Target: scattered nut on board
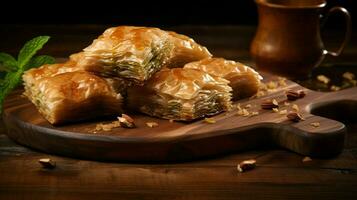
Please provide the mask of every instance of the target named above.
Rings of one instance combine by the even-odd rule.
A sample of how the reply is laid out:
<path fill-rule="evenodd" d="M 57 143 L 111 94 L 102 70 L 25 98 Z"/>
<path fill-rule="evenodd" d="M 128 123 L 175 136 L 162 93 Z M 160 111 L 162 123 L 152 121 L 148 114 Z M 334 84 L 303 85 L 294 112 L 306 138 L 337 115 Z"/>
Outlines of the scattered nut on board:
<path fill-rule="evenodd" d="M 157 122 L 146 122 L 146 125 L 151 128 L 156 127 L 159 125 Z"/>
<path fill-rule="evenodd" d="M 285 108 L 283 111 L 282 109 L 279 113 L 280 115 L 284 115 L 287 114 L 287 110 Z"/>
<path fill-rule="evenodd" d="M 277 108 L 272 108 L 273 112 L 278 113 L 279 111 L 279 109 Z"/>
<path fill-rule="evenodd" d="M 299 110 L 300 110 L 298 105 L 297 104 L 293 104 L 292 107 L 293 110 L 297 112 L 299 112 Z"/>
<path fill-rule="evenodd" d="M 274 99 L 273 100 L 267 99 L 269 100 L 266 100 L 261 103 L 261 108 L 264 109 L 270 110 L 274 108 L 278 108 L 279 106 L 278 102 Z"/>
<path fill-rule="evenodd" d="M 298 122 L 302 120 L 304 120 L 304 119 L 299 113 L 295 112 L 290 112 L 290 113 L 285 116 L 289 119 L 289 120 L 294 122 Z"/>
<path fill-rule="evenodd" d="M 259 112 L 257 111 L 253 111 L 251 114 L 251 116 L 255 116 L 259 115 Z"/>
<path fill-rule="evenodd" d="M 121 117 L 118 117 L 119 123 L 120 121 L 120 126 L 124 128 L 134 128 L 136 127 L 134 123 L 134 120 L 129 116 L 125 114 L 124 115 L 123 113 Z"/>
<path fill-rule="evenodd" d="M 327 76 L 323 75 L 318 75 L 317 78 L 317 80 L 325 84 L 327 84 L 331 81 L 330 80 Z"/>
<path fill-rule="evenodd" d="M 43 168 L 49 169 L 52 169 L 56 167 L 56 162 L 52 160 L 49 158 L 42 158 L 41 160 L 40 158 L 38 162 L 42 165 Z"/>
<path fill-rule="evenodd" d="M 344 76 L 342 77 L 348 80 L 354 80 L 355 79 L 355 75 L 353 73 L 349 72 L 345 72 L 342 76 Z"/>
<path fill-rule="evenodd" d="M 313 160 L 309 157 L 307 156 L 303 158 L 302 161 L 303 162 L 309 162 Z"/>
<path fill-rule="evenodd" d="M 252 159 L 248 160 L 243 161 L 237 165 L 237 170 L 242 173 L 243 172 L 254 169 L 256 166 L 256 160 Z"/>
<path fill-rule="evenodd" d="M 291 101 L 298 100 L 296 99 L 302 98 L 306 96 L 306 93 L 302 90 L 295 91 L 293 90 L 289 90 L 285 92 L 287 99 Z"/>
<path fill-rule="evenodd" d="M 341 90 L 341 87 L 334 85 L 333 84 L 330 88 L 331 91 L 337 91 Z"/>
<path fill-rule="evenodd" d="M 172 119 L 170 119 L 169 122 L 172 123 L 175 121 Z"/>
<path fill-rule="evenodd" d="M 237 113 L 238 115 L 246 117 L 250 115 L 249 111 L 246 109 L 244 108 L 240 110 L 239 109 Z"/>
<path fill-rule="evenodd" d="M 316 128 L 320 126 L 320 123 L 318 122 L 313 122 L 311 123 L 310 124 L 310 125 Z"/>

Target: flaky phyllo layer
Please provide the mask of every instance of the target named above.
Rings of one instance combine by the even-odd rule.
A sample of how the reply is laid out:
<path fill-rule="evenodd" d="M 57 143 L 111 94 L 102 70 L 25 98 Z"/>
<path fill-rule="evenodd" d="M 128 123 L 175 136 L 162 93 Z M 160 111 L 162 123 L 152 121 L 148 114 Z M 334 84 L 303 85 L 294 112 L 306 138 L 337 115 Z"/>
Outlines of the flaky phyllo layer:
<path fill-rule="evenodd" d="M 49 65 L 40 68 L 27 71 L 23 76 L 25 91 L 24 93 L 35 105 L 41 114 L 52 124 L 60 124 L 64 122 L 70 122 L 110 115 L 117 115 L 122 113 L 122 105 L 123 99 L 121 95 L 118 91 L 116 80 L 101 78 L 89 72 L 83 71 L 56 73 L 58 71 L 53 69 L 57 66 Z"/>
<path fill-rule="evenodd" d="M 241 63 L 230 60 L 228 60 L 221 58 L 207 58 L 202 60 L 194 62 L 188 63 L 183 68 L 190 69 L 197 69 L 216 76 L 222 77 L 226 79 L 230 82 L 229 84 L 233 90 L 233 100 L 236 100 L 252 96 L 257 93 L 259 88 L 262 77 L 252 68 L 248 66 Z"/>
<path fill-rule="evenodd" d="M 156 72 L 161 69 L 169 58 L 173 46 L 168 33 L 157 28 L 138 27 L 126 26 L 120 26 L 107 29 L 99 38 L 95 39 L 91 45 L 84 49 L 81 53 L 71 56 L 71 59 L 77 62 L 79 67 L 84 67 L 84 70 L 96 72 L 103 76 L 119 77 L 138 84 L 141 84 L 148 79 Z"/>
<path fill-rule="evenodd" d="M 169 119 L 188 121 L 207 116 L 213 115 L 223 111 L 228 110 L 231 106 L 231 89 L 228 85 L 228 81 L 222 78 L 210 75 L 201 71 L 193 69 L 188 69 L 176 68 L 174 69 L 165 69 L 157 73 L 143 86 L 135 86 L 128 89 L 128 103 L 130 108 L 138 110 L 149 115 Z"/>

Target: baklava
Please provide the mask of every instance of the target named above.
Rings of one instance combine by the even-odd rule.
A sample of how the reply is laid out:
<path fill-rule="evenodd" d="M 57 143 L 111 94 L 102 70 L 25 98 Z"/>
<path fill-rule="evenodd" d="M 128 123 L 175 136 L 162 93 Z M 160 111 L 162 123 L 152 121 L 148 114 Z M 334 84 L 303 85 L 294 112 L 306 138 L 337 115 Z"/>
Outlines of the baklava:
<path fill-rule="evenodd" d="M 170 57 L 165 66 L 169 68 L 183 67 L 186 63 L 192 62 L 211 57 L 212 56 L 210 52 L 209 52 L 207 48 L 197 43 L 191 38 L 187 36 L 173 32 L 169 31 L 170 39 L 173 44 L 173 48 L 171 52 Z"/>
<path fill-rule="evenodd" d="M 131 109 L 137 110 L 148 115 L 168 119 L 184 121 L 190 121 L 195 119 L 213 115 L 228 110 L 231 106 L 231 88 L 228 84 L 228 81 L 220 77 L 214 76 L 199 70 L 193 69 L 173 68 L 175 69 L 164 69 L 158 72 L 143 86 L 135 86 L 128 88 L 128 107 Z"/>
<path fill-rule="evenodd" d="M 209 58 L 198 61 L 189 63 L 184 66 L 185 69 L 196 69 L 201 70 L 210 74 L 217 76 L 222 77 L 230 82 L 229 84 L 233 90 L 233 100 L 236 100 L 252 96 L 257 93 L 262 77 L 253 69 L 241 63 L 229 60 L 226 60 L 222 58 Z"/>
<path fill-rule="evenodd" d="M 92 44 L 79 53 L 71 56 L 71 60 L 75 61 L 79 67 L 83 67 L 84 70 L 94 72 L 102 76 L 121 78 L 139 85 L 141 85 L 155 73 L 162 68 L 169 58 L 173 45 L 167 32 L 156 28 L 125 26 L 119 26 L 117 27 L 109 28 L 100 36 L 94 40 Z"/>
<path fill-rule="evenodd" d="M 23 76 L 25 90 L 24 95 L 28 97 L 37 108 L 42 115 L 52 124 L 57 125 L 66 122 L 71 122 L 106 116 L 116 116 L 122 113 L 123 98 L 119 91 L 117 81 L 112 79 L 104 79 L 86 71 L 78 71 L 59 73 L 52 75 L 51 73 L 39 75 L 42 72 L 56 71 L 56 64 L 39 69 L 28 70 Z"/>

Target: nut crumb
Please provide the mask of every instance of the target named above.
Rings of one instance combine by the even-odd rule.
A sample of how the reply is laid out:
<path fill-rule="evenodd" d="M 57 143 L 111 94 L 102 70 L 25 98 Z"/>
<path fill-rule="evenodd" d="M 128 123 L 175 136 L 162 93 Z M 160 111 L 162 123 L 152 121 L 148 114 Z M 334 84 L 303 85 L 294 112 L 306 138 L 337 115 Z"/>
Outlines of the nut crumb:
<path fill-rule="evenodd" d="M 284 115 L 287 114 L 287 110 L 285 108 L 283 111 L 282 109 L 279 113 L 280 115 Z"/>
<path fill-rule="evenodd" d="M 289 106 L 291 104 L 288 102 L 284 102 L 285 107 L 286 106 Z"/>
<path fill-rule="evenodd" d="M 278 85 L 277 84 L 276 82 L 272 81 L 271 81 L 266 84 L 266 85 L 268 89 L 272 90 L 276 89 Z"/>
<path fill-rule="evenodd" d="M 241 116 L 245 116 L 245 117 L 250 115 L 249 111 L 247 109 L 243 108 L 244 109 L 238 110 L 237 114 Z"/>
<path fill-rule="evenodd" d="M 342 76 L 344 76 L 342 77 L 348 80 L 354 80 L 355 79 L 355 75 L 353 73 L 349 72 L 345 72 Z"/>
<path fill-rule="evenodd" d="M 238 103 L 236 107 L 239 111 L 240 110 L 242 109 L 240 103 Z"/>
<path fill-rule="evenodd" d="M 237 169 L 240 173 L 250 170 L 254 169 L 256 166 L 256 160 L 252 159 L 251 160 L 247 160 L 243 161 L 237 165 Z"/>
<path fill-rule="evenodd" d="M 279 109 L 277 108 L 272 108 L 273 112 L 278 113 L 279 111 Z"/>
<path fill-rule="evenodd" d="M 255 116 L 259 115 L 259 112 L 255 111 L 254 110 L 251 114 L 251 116 Z"/>
<path fill-rule="evenodd" d="M 330 80 L 327 76 L 323 75 L 318 75 L 317 78 L 317 80 L 325 84 L 327 84 L 331 81 Z"/>
<path fill-rule="evenodd" d="M 134 120 L 129 116 L 125 114 L 121 114 L 123 115 L 120 117 L 118 117 L 119 122 L 121 127 L 126 128 L 134 128 L 136 127 L 134 123 Z"/>
<path fill-rule="evenodd" d="M 293 110 L 297 112 L 299 112 L 299 110 L 300 110 L 298 105 L 297 104 L 293 104 L 292 107 Z"/>
<path fill-rule="evenodd" d="M 305 120 L 299 113 L 295 112 L 291 112 L 285 116 L 289 119 L 289 120 L 294 122 L 298 122 L 302 120 Z"/>
<path fill-rule="evenodd" d="M 154 122 L 146 122 L 146 125 L 151 128 L 156 127 L 159 125 L 158 123 Z"/>
<path fill-rule="evenodd" d="M 118 121 L 113 121 L 113 122 L 105 124 L 101 123 L 97 124 L 96 125 L 94 133 L 97 133 L 97 131 L 110 131 L 114 128 L 120 127 L 120 122 Z"/>
<path fill-rule="evenodd" d="M 56 167 L 56 162 L 52 160 L 49 158 L 42 158 L 41 160 L 40 158 L 38 162 L 44 167 L 42 168 L 52 169 Z"/>
<path fill-rule="evenodd" d="M 338 86 L 334 85 L 333 84 L 330 88 L 331 91 L 338 91 L 342 89 Z"/>
<path fill-rule="evenodd" d="M 313 160 L 309 157 L 307 156 L 303 158 L 302 161 L 303 162 L 309 162 Z"/>
<path fill-rule="evenodd" d="M 310 125 L 316 128 L 320 126 L 320 123 L 318 122 L 313 122 L 311 123 L 310 124 Z"/>
<path fill-rule="evenodd" d="M 274 99 L 272 100 L 269 99 L 264 101 L 261 103 L 261 107 L 262 109 L 266 109 L 270 110 L 268 109 L 278 108 L 279 106 L 278 102 Z"/>
<path fill-rule="evenodd" d="M 246 106 L 245 104 L 245 108 L 251 108 L 253 106 L 251 104 L 247 104 Z"/>
<path fill-rule="evenodd" d="M 205 118 L 204 120 L 206 123 L 213 124 L 217 122 L 212 118 Z"/>

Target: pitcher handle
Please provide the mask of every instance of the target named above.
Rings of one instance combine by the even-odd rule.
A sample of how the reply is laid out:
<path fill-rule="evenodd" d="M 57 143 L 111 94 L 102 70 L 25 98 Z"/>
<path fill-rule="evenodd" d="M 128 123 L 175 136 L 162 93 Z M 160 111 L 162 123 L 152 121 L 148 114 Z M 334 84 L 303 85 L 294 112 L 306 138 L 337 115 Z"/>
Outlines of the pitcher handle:
<path fill-rule="evenodd" d="M 323 54 L 325 55 L 327 54 L 335 57 L 340 55 L 348 42 L 350 38 L 351 34 L 351 18 L 350 14 L 345 8 L 341 7 L 332 7 L 327 13 L 324 19 L 323 18 L 322 26 L 325 24 L 330 15 L 336 12 L 340 12 L 344 15 L 346 23 L 346 30 L 344 39 L 341 45 L 336 51 L 332 51 L 325 49 L 323 50 Z"/>

